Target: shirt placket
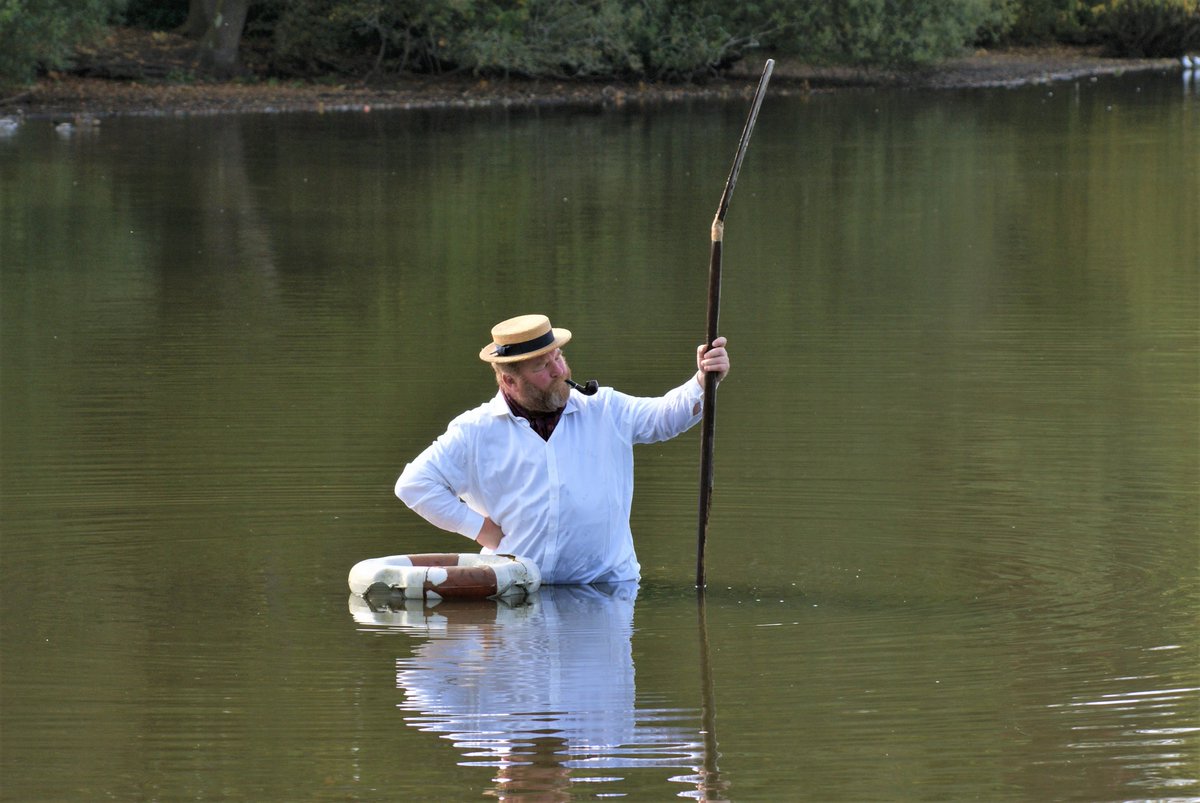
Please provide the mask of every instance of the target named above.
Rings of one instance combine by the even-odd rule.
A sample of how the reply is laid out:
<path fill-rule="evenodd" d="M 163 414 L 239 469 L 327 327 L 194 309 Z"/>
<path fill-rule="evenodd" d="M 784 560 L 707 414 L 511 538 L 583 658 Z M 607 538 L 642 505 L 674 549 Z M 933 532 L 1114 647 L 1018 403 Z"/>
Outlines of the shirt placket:
<path fill-rule="evenodd" d="M 556 454 L 556 450 L 548 440 L 540 442 L 544 450 L 549 486 L 548 491 L 549 513 L 547 538 L 553 546 L 544 553 L 553 556 L 552 564 L 546 572 L 552 575 L 557 569 L 557 563 L 559 552 L 559 542 L 561 530 L 561 485 Z"/>

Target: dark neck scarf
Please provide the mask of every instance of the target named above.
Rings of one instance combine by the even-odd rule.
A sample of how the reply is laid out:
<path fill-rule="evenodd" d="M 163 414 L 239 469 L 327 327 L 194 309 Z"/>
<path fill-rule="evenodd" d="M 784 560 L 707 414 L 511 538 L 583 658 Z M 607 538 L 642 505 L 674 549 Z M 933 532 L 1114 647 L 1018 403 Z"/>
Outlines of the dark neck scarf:
<path fill-rule="evenodd" d="M 511 412 L 515 415 L 528 421 L 531 427 L 543 440 L 548 441 L 562 415 L 564 407 L 552 412 L 537 412 L 528 410 L 502 391 L 503 396 Z"/>

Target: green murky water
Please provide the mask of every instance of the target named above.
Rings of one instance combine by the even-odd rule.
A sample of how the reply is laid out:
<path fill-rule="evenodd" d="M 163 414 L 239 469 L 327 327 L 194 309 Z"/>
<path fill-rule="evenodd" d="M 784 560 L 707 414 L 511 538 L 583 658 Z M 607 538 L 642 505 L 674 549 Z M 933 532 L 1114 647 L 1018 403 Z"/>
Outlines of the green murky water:
<path fill-rule="evenodd" d="M 374 613 L 348 600 L 345 572 L 362 557 L 469 546 L 424 524 L 390 495 L 396 473 L 455 414 L 492 394 L 490 372 L 474 357 L 496 319 L 541 310 L 576 333 L 568 352 L 577 376 L 650 395 L 683 381 L 703 332 L 709 226 L 745 112 L 743 103 L 574 111 L 117 119 L 67 137 L 34 120 L 0 142 L 0 796 L 7 800 L 634 799 L 829 800 L 1200 800 L 1200 94 L 1174 74 L 979 92 L 861 92 L 766 101 L 726 224 L 723 332 L 730 338 L 735 370 L 721 391 L 707 593 L 702 607 L 693 592 L 698 433 L 640 451 L 633 525 L 644 573 L 640 588 L 548 589 L 532 606 L 475 605 Z"/>

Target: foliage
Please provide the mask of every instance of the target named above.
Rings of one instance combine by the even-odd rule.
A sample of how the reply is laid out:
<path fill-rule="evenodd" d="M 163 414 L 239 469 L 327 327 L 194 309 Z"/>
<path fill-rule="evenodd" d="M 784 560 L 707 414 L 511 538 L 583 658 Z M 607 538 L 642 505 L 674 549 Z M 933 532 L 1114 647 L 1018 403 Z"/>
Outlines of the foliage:
<path fill-rule="evenodd" d="M 0 86 L 18 85 L 30 81 L 39 69 L 55 69 L 68 66 L 75 46 L 102 33 L 110 16 L 123 8 L 126 0 L 0 0 Z"/>
<path fill-rule="evenodd" d="M 373 64 L 377 70 L 385 57 L 396 59 L 390 50 L 393 41 L 411 36 L 421 28 L 420 20 L 426 11 L 437 9 L 434 0 L 267 0 L 257 6 L 255 15 L 248 20 L 246 36 L 263 41 L 273 70 L 291 74 L 366 71 L 364 64 Z M 402 70 L 424 69 L 429 72 L 434 64 L 422 58 L 428 51 L 427 47 L 414 48 L 411 44 L 400 48 L 405 55 L 395 66 Z M 425 37 L 420 37 L 422 45 L 429 45 Z"/>
<path fill-rule="evenodd" d="M 272 35 L 275 64 L 293 69 L 370 62 L 372 70 L 469 71 L 479 74 L 513 74 L 545 76 L 677 78 L 698 76 L 719 70 L 759 46 L 816 60 L 865 63 L 922 64 L 957 53 L 975 41 L 981 30 L 1003 28 L 1011 15 L 1012 0 L 845 0 L 833 4 L 811 0 L 761 0 L 723 4 L 714 0 L 367 0 L 275 0 Z"/>
<path fill-rule="evenodd" d="M 189 4 L 188 0 L 127 0 L 126 7 L 119 20 L 128 26 L 153 30 L 166 30 L 180 28 L 188 18 Z"/>
<path fill-rule="evenodd" d="M 788 33 L 780 43 L 785 49 L 810 59 L 830 62 L 906 66 L 927 64 L 958 53 L 979 39 L 981 31 L 993 31 L 1006 25 L 1011 16 L 1010 0 L 844 0 L 836 3 L 802 2 L 789 4 L 794 12 L 789 20 Z"/>
<path fill-rule="evenodd" d="M 1011 0 L 1011 19 L 1003 37 L 1006 41 L 1024 44 L 1046 43 L 1051 41 L 1081 43 L 1089 38 L 1095 22 L 1091 4 L 1086 0 Z"/>
<path fill-rule="evenodd" d="M 1200 48 L 1200 0 L 786 0 L 748 0 L 736 3 L 698 0 L 254 0 L 243 36 L 276 75 L 307 75 L 469 71 L 474 74 L 604 78 L 692 78 L 716 72 L 758 47 L 812 62 L 908 66 L 930 64 L 978 43 L 1055 41 L 1105 44 L 1115 55 L 1172 55 Z M 107 20 L 149 28 L 177 28 L 187 17 L 189 0 L 0 0 L 0 82 L 28 81 L 39 68 L 65 67 L 74 47 L 96 33 Z"/>
<path fill-rule="evenodd" d="M 1175 57 L 1200 49 L 1200 0 L 1110 0 L 1109 4 L 1099 11 L 1097 31 L 1100 40 L 1111 55 L 1131 57 Z"/>
<path fill-rule="evenodd" d="M 515 72 L 528 75 L 600 76 L 609 75 L 665 77 L 685 76 L 710 71 L 738 54 L 741 41 L 727 31 L 720 16 L 709 11 L 702 2 L 669 2 L 665 0 L 643 0 L 637 3 L 602 0 L 585 4 L 560 0 L 530 0 L 524 3 L 477 3 L 472 24 L 451 42 L 450 58 L 459 65 L 477 72 Z"/>
<path fill-rule="evenodd" d="M 733 61 L 753 40 L 753 33 L 733 34 L 712 0 L 667 1 L 663 0 L 504 0 L 277 0 L 272 37 L 276 64 L 311 68 L 319 64 L 346 64 L 370 59 L 373 68 L 430 72 L 465 70 L 480 74 L 516 74 L 534 76 L 640 76 L 663 77 L 696 75 Z"/>
<path fill-rule="evenodd" d="M 1008 0 L 1011 4 L 1011 22 L 1002 38 L 1012 43 L 1042 43 L 1052 41 L 1076 44 L 1105 44 L 1110 55 L 1131 57 L 1176 56 L 1194 49 L 1200 44 L 1200 6 L 1197 0 Z"/>

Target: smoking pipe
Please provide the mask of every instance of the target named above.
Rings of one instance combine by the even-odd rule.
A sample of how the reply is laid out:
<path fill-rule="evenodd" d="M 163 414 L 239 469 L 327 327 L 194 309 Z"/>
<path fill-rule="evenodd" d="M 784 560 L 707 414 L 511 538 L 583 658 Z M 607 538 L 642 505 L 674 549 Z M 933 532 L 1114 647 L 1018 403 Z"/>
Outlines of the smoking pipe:
<path fill-rule="evenodd" d="M 597 393 L 599 389 L 599 384 L 597 380 L 588 380 L 586 385 L 582 385 L 569 378 L 565 380 L 569 386 L 587 396 L 591 396 Z"/>

